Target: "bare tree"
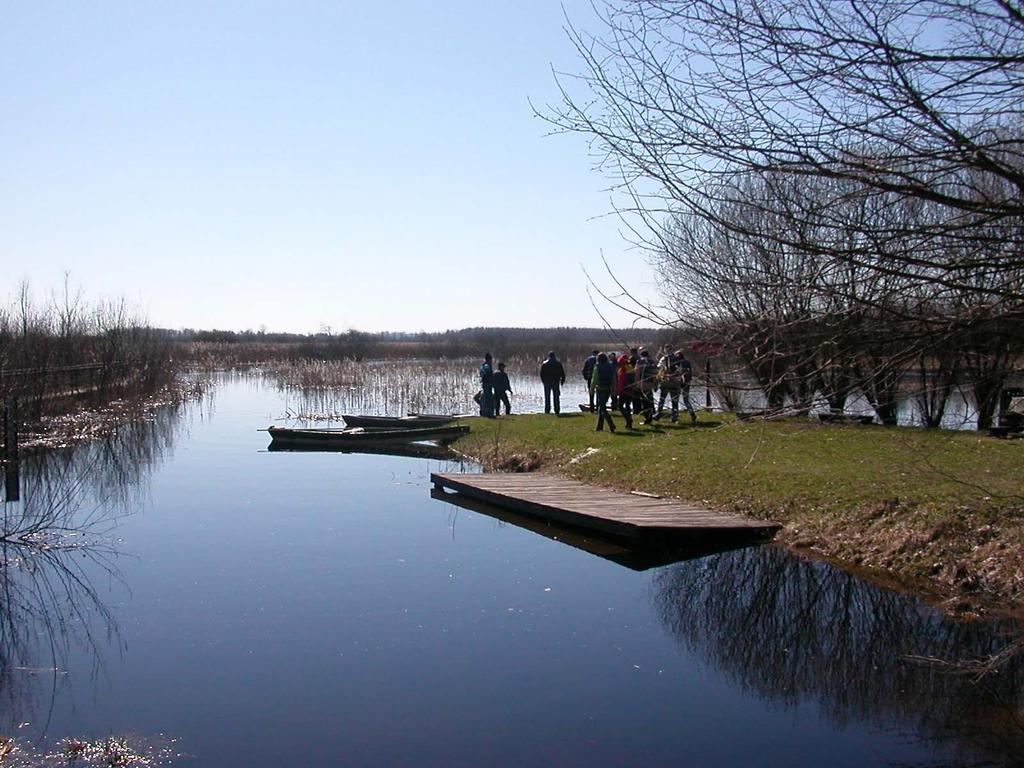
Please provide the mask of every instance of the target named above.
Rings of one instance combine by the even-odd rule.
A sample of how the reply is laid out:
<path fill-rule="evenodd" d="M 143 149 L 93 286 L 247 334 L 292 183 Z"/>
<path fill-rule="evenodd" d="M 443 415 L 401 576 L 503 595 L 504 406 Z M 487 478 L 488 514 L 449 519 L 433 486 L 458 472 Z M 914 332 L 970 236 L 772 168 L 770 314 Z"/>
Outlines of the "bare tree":
<path fill-rule="evenodd" d="M 584 65 L 581 75 L 559 75 L 562 100 L 543 115 L 561 129 L 588 135 L 601 166 L 634 191 L 633 207 L 649 213 L 677 208 L 716 219 L 718 195 L 737 174 L 770 174 L 831 179 L 839 183 L 817 209 L 823 215 L 855 190 L 934 204 L 943 215 L 918 219 L 912 232 L 870 221 L 871 229 L 852 231 L 850 221 L 840 221 L 832 243 L 856 234 L 841 253 L 855 265 L 975 293 L 994 303 L 1010 303 L 1018 313 L 1024 294 L 1019 278 L 1024 255 L 1019 232 L 1012 235 L 1014 247 L 952 251 L 933 238 L 960 238 L 973 244 L 992 233 L 984 226 L 1020 220 L 1024 212 L 1024 136 L 1020 119 L 1024 101 L 1024 11 L 1010 0 L 786 0 L 609 0 L 598 7 L 603 29 L 596 35 L 569 28 Z M 980 271 L 993 278 L 981 283 L 963 277 Z M 720 226 L 742 228 L 742 223 L 721 217 Z M 887 242 L 884 259 L 873 247 Z"/>

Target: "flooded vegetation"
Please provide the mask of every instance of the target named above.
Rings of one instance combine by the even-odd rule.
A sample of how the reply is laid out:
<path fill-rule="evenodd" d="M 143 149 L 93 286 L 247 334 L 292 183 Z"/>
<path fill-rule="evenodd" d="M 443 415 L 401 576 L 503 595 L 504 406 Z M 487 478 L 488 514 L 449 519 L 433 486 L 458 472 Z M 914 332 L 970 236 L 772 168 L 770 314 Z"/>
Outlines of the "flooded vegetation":
<path fill-rule="evenodd" d="M 148 768 L 172 764 L 178 756 L 171 744 L 144 742 L 138 739 L 108 737 L 89 741 L 69 738 L 58 744 L 52 752 L 37 751 L 11 740 L 0 741 L 0 758 L 5 766 L 16 768 L 87 768 L 91 766 L 106 768 Z"/>
<path fill-rule="evenodd" d="M 23 457 L 20 501 L 4 503 L 3 615 L 0 624 L 0 721 L 28 766 L 68 754 L 72 743 L 99 756 L 112 733 L 141 766 L 171 759 L 177 764 L 231 766 L 295 764 L 398 765 L 600 765 L 649 764 L 763 765 L 767 743 L 777 764 L 1019 765 L 1024 681 L 1019 625 L 1011 620 L 957 623 L 913 599 L 770 546 L 715 553 L 634 552 L 547 526 L 533 526 L 432 498 L 428 473 L 477 469 L 447 457 L 269 451 L 259 427 L 296 409 L 295 393 L 266 372 L 224 377 L 205 401 L 166 409 L 104 441 Z"/>
<path fill-rule="evenodd" d="M 179 369 L 175 357 L 175 346 L 167 334 L 148 326 L 144 319 L 123 300 L 91 301 L 66 277 L 62 292 L 46 296 L 37 296 L 28 283 L 22 283 L 16 294 L 0 306 L 0 402 L 16 396 L 21 419 L 28 424 L 36 424 L 46 417 L 106 406 L 114 401 L 144 399 L 175 383 Z"/>
<path fill-rule="evenodd" d="M 286 398 L 286 416 L 303 421 L 336 421 L 345 413 L 384 415 L 403 415 L 407 413 L 472 413 L 478 409 L 472 398 L 479 388 L 477 370 L 480 362 L 474 358 L 460 358 L 452 360 L 418 360 L 326 361 L 306 360 L 268 364 L 259 367 L 255 373 L 273 383 Z M 507 361 L 513 388 L 512 403 L 514 412 L 536 412 L 543 409 L 543 392 L 537 373 L 541 361 L 516 355 Z M 576 403 L 587 399 L 581 376 L 567 381 L 565 408 L 576 409 Z"/>

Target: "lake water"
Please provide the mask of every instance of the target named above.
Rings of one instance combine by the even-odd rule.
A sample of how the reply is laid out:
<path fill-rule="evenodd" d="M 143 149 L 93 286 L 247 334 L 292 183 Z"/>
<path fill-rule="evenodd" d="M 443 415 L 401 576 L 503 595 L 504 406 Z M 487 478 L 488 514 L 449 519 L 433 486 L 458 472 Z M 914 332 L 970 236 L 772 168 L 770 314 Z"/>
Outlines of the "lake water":
<path fill-rule="evenodd" d="M 1011 765 L 1024 756 L 1024 661 L 1018 655 L 998 673 L 976 678 L 924 660 L 986 659 L 1011 643 L 1019 627 L 1009 622 L 954 624 L 907 596 L 881 589 L 831 567 L 794 558 L 775 546 L 751 548 L 639 570 L 430 496 L 430 471 L 477 471 L 474 466 L 430 459 L 335 453 L 268 452 L 264 428 L 286 411 L 283 393 L 257 378 L 225 377 L 206 401 L 124 429 L 114 441 L 24 459 L 21 501 L 2 505 L 7 524 L 57 508 L 91 530 L 82 548 L 38 554 L 5 544 L 0 647 L 0 724 L 3 734 L 51 745 L 62 738 L 130 734 L 143 741 L 167 740 L 193 766 L 679 766 Z"/>

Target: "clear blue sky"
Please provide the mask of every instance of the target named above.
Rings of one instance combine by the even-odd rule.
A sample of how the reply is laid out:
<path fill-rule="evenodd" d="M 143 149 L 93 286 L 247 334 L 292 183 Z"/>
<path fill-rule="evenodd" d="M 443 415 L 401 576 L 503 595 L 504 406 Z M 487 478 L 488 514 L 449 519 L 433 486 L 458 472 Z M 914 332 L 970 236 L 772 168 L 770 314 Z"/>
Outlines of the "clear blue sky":
<path fill-rule="evenodd" d="M 0 295 L 7 298 L 26 277 L 40 294 L 59 285 L 66 270 L 90 297 L 125 296 L 159 326 L 221 328 L 412 330 L 488 325 L 599 325 L 580 266 L 600 273 L 602 251 L 632 289 L 650 295 L 651 271 L 620 236 L 605 178 L 593 170 L 586 144 L 579 136 L 554 136 L 530 108 L 558 99 L 551 69 L 578 71 L 579 63 L 564 30 L 563 5 L 539 0 L 348 2 L 34 2 L 0 3 Z M 572 0 L 564 8 L 575 24 L 595 29 L 589 2 Z"/>

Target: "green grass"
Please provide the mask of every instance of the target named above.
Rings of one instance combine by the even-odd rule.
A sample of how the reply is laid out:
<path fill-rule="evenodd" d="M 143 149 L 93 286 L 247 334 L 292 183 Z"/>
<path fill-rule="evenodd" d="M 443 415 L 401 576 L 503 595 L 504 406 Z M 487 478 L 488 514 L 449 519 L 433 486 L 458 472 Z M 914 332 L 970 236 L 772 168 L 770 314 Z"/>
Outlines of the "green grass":
<path fill-rule="evenodd" d="M 472 433 L 459 443 L 460 450 L 484 460 L 511 454 L 538 454 L 548 469 L 556 469 L 577 478 L 623 488 L 642 490 L 744 509 L 763 516 L 786 510 L 860 510 L 893 503 L 953 512 L 963 508 L 1020 510 L 1024 503 L 1021 469 L 1024 464 L 1024 441 L 997 440 L 978 433 L 879 427 L 821 425 L 804 421 L 736 422 L 729 416 L 702 414 L 699 425 L 660 423 L 628 433 L 618 418 L 619 433 L 594 432 L 594 416 L 569 413 L 562 416 L 526 415 L 494 420 L 472 419 Z M 571 465 L 569 461 L 590 448 L 600 451 Z"/>
<path fill-rule="evenodd" d="M 555 416 L 521 415 L 493 420 L 473 418 L 471 434 L 458 442 L 458 449 L 492 468 L 537 468 L 620 489 L 637 490 L 704 503 L 711 507 L 775 520 L 785 526 L 780 538 L 851 562 L 915 578 L 927 578 L 950 590 L 978 589 L 1015 600 L 1024 599 L 1019 554 L 1024 547 L 1024 440 L 998 440 L 981 433 L 854 425 L 827 425 L 801 420 L 739 422 L 729 415 L 701 413 L 699 425 L 659 423 L 628 433 L 618 417 L 619 433 L 595 432 L 593 415 L 572 413 Z"/>

